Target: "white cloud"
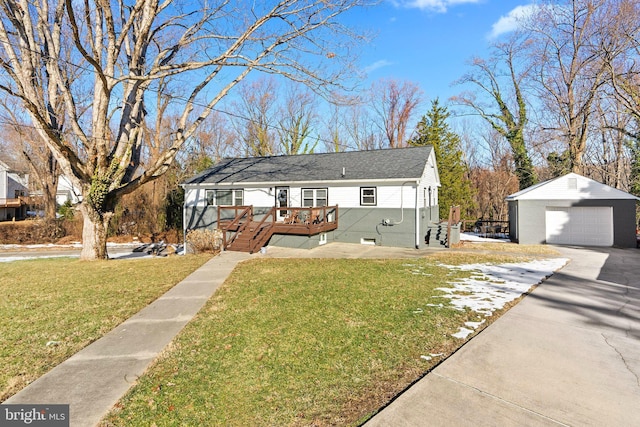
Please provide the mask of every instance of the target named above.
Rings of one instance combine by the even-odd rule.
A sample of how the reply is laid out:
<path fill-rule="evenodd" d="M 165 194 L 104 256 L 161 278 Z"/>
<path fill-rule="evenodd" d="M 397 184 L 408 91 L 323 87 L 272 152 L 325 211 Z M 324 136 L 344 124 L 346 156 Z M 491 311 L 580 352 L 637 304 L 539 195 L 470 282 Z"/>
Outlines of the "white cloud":
<path fill-rule="evenodd" d="M 530 16 L 534 13 L 536 6 L 532 4 L 528 5 L 518 6 L 512 10 L 506 15 L 500 17 L 499 20 L 492 25 L 492 29 L 489 35 L 489 39 L 494 39 L 504 34 L 517 30 L 521 22 L 522 21 Z"/>
<path fill-rule="evenodd" d="M 369 74 L 374 71 L 381 68 L 392 65 L 393 63 L 387 60 L 383 59 L 384 60 L 379 60 L 365 67 L 363 71 L 368 74 Z"/>
<path fill-rule="evenodd" d="M 450 6 L 454 6 L 460 4 L 478 3 L 482 0 L 412 0 L 408 1 L 400 1 L 399 4 L 405 7 L 416 8 L 423 10 L 428 10 L 441 13 L 445 13 Z"/>

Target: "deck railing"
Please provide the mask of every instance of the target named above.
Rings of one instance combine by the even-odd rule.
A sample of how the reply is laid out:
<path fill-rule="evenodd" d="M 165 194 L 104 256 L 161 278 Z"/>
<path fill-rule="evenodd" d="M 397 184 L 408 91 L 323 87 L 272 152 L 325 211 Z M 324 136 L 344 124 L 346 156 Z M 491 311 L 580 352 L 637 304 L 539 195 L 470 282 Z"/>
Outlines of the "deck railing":
<path fill-rule="evenodd" d="M 18 208 L 27 203 L 21 198 L 0 198 L 0 207 L 5 208 Z"/>
<path fill-rule="evenodd" d="M 276 232 L 283 234 L 296 234 L 313 235 L 322 232 L 336 229 L 338 226 L 338 205 L 333 206 L 311 207 L 301 207 L 277 208 L 282 213 L 279 215 L 283 216 L 282 211 L 286 211 L 283 221 L 276 224 Z"/>
<path fill-rule="evenodd" d="M 268 241 L 272 234 L 313 235 L 328 231 L 335 230 L 338 226 L 338 205 L 334 206 L 310 207 L 273 207 L 259 220 L 255 220 L 253 206 L 218 206 L 218 227 L 223 231 L 223 246 L 226 250 L 243 232 L 242 245 L 246 245 L 249 252 L 255 252 Z M 282 219 L 278 220 L 278 214 Z"/>
<path fill-rule="evenodd" d="M 227 248 L 235 239 L 241 233 L 253 219 L 253 206 L 218 206 L 217 219 L 218 217 L 218 226 L 223 232 L 223 248 Z M 228 211 L 233 211 L 233 216 L 223 214 Z"/>

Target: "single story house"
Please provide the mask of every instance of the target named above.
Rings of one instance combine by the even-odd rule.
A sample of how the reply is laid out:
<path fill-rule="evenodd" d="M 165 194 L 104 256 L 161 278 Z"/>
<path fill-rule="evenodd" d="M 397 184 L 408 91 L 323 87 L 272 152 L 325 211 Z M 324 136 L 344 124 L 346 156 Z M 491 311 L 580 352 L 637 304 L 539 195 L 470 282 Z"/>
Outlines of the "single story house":
<path fill-rule="evenodd" d="M 185 191 L 184 218 L 185 231 L 204 228 L 219 228 L 225 230 L 226 247 L 252 252 L 267 244 L 286 247 L 309 248 L 333 241 L 402 247 L 421 248 L 427 245 L 425 240 L 430 224 L 438 222 L 438 188 L 440 184 L 434 151 L 431 146 L 392 149 L 225 159 L 181 185 Z M 253 239 L 250 248 L 240 248 L 249 245 L 246 239 Z"/>
<path fill-rule="evenodd" d="M 509 227 L 511 240 L 523 244 L 536 244 L 543 243 L 563 245 L 636 247 L 636 203 L 640 198 L 575 173 L 569 174 L 531 186 L 507 197 L 509 212 Z"/>
<path fill-rule="evenodd" d="M 29 193 L 28 188 L 29 175 L 14 171 L 6 164 L 0 161 L 0 221 L 5 221 L 15 219 L 24 219 L 27 214 L 27 197 Z"/>

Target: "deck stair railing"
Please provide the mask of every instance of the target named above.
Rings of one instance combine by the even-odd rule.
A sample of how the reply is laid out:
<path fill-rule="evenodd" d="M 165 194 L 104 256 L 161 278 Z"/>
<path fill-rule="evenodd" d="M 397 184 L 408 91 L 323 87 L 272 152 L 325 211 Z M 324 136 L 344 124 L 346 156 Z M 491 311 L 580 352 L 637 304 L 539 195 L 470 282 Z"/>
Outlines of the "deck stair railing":
<path fill-rule="evenodd" d="M 291 208 L 273 207 L 259 220 L 255 220 L 253 206 L 218 206 L 218 226 L 222 231 L 224 249 L 254 253 L 264 246 L 274 234 L 307 235 L 309 236 L 337 229 L 338 225 L 338 206 L 332 206 Z M 281 221 L 277 220 L 280 213 Z"/>

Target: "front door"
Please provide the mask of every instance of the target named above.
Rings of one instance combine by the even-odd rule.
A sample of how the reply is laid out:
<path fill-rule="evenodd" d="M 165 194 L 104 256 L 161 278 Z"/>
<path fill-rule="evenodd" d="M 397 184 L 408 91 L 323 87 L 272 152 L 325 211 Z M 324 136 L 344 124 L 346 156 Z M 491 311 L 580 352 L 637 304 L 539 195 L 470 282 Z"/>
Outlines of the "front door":
<path fill-rule="evenodd" d="M 284 220 L 284 218 L 288 216 L 289 198 L 289 187 L 276 187 L 275 198 L 276 196 L 275 205 L 278 208 L 284 208 L 282 209 L 277 209 L 276 213 L 277 217 L 277 220 Z"/>

